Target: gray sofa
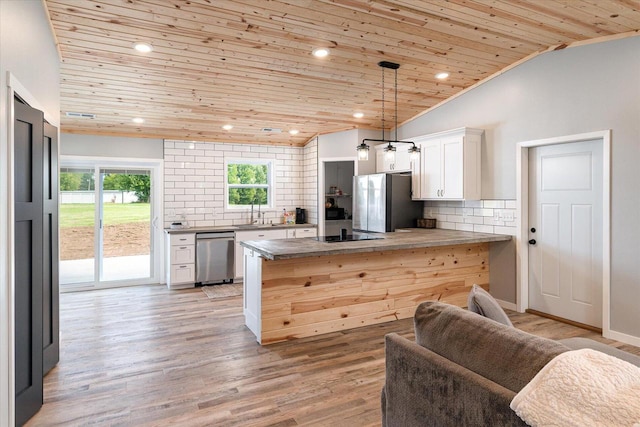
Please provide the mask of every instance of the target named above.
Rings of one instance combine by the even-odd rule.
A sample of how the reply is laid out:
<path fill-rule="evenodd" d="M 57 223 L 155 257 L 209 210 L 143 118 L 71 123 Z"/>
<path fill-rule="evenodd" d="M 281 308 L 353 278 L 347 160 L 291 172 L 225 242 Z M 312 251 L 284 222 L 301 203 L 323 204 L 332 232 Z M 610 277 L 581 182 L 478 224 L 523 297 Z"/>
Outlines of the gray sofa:
<path fill-rule="evenodd" d="M 538 337 L 499 323 L 455 306 L 436 302 L 425 302 L 419 306 L 414 317 L 416 343 L 395 334 L 386 335 L 386 378 L 382 393 L 382 424 L 387 427 L 436 426 L 527 426 L 509 407 L 511 400 L 536 374 L 548 362 L 557 355 L 568 350 L 588 347 L 601 350 L 640 366 L 640 357 L 588 339 L 578 338 L 556 341 Z"/>

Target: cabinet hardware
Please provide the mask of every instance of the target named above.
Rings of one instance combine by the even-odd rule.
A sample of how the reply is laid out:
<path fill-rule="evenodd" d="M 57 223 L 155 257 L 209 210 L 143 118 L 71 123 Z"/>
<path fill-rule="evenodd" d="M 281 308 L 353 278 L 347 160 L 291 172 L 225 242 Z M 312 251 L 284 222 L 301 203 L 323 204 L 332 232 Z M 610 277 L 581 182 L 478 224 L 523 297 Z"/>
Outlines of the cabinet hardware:
<path fill-rule="evenodd" d="M 530 239 L 528 242 L 529 244 L 534 245 L 536 244 L 536 240 L 534 239 Z"/>

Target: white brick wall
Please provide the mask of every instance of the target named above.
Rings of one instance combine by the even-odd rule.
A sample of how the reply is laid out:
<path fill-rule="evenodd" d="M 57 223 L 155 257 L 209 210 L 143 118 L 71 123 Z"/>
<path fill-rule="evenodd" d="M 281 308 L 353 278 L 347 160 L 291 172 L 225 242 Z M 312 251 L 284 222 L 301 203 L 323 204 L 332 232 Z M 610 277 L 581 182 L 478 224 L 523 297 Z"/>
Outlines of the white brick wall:
<path fill-rule="evenodd" d="M 317 137 L 308 142 L 303 149 L 303 159 L 302 163 L 303 175 L 303 196 L 304 200 L 303 204 L 306 208 L 308 217 L 307 222 L 317 224 L 318 222 L 318 212 L 317 208 L 318 204 L 318 139 Z"/>
<path fill-rule="evenodd" d="M 498 234 L 515 235 L 516 231 L 516 200 L 481 200 L 479 201 L 426 201 L 424 209 L 424 217 L 436 218 L 436 224 L 437 228 Z"/>
<path fill-rule="evenodd" d="M 314 160 L 314 170 L 306 165 L 306 157 L 317 157 L 317 144 L 310 148 L 290 147 L 278 147 L 248 144 L 226 144 L 206 142 L 193 142 L 170 140 L 164 140 L 164 224 L 166 228 L 183 214 L 191 227 L 244 224 L 250 222 L 250 211 L 224 211 L 224 158 L 254 158 L 275 159 L 275 208 L 264 212 L 265 223 L 273 222 L 277 223 L 281 222 L 283 209 L 294 212 L 296 207 L 303 207 L 315 211 L 317 192 L 311 184 L 317 182 L 317 164 Z M 257 207 L 254 211 L 254 219 L 257 219 Z M 310 217 L 308 222 L 316 223 Z"/>

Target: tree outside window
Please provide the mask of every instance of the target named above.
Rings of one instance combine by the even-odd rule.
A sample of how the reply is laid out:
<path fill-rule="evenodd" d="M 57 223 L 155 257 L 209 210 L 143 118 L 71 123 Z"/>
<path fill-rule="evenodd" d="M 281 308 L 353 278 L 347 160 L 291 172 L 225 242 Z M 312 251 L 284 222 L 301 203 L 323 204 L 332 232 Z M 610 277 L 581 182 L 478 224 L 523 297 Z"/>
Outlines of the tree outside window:
<path fill-rule="evenodd" d="M 250 163 L 245 160 L 243 161 L 231 161 L 227 162 L 226 179 L 228 194 L 227 204 L 229 208 L 250 206 L 251 204 L 258 205 L 270 206 L 271 196 L 271 161 L 253 162 Z"/>

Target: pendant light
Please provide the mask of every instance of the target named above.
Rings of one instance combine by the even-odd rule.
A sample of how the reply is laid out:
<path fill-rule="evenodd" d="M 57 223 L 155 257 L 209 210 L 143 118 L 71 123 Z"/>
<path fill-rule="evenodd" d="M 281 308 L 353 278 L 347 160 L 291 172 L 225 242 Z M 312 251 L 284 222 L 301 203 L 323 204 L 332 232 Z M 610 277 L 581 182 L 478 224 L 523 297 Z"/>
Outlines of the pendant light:
<path fill-rule="evenodd" d="M 382 139 L 363 139 L 361 144 L 357 146 L 358 160 L 368 161 L 368 155 L 370 147 L 366 143 L 367 141 L 372 142 L 377 142 L 388 143 L 384 150 L 386 161 L 395 162 L 396 147 L 391 144 L 406 143 L 413 145 L 408 151 L 413 162 L 419 158 L 420 148 L 416 146 L 414 142 L 408 141 L 397 141 L 398 118 L 397 77 L 397 71 L 400 66 L 399 64 L 387 61 L 382 61 L 378 63 L 382 70 L 382 113 L 381 117 Z M 384 104 L 385 100 L 384 83 L 384 79 L 385 69 L 393 69 L 395 80 L 394 90 L 395 98 L 395 133 L 394 140 L 389 140 L 384 138 L 385 126 L 385 113 Z"/>

